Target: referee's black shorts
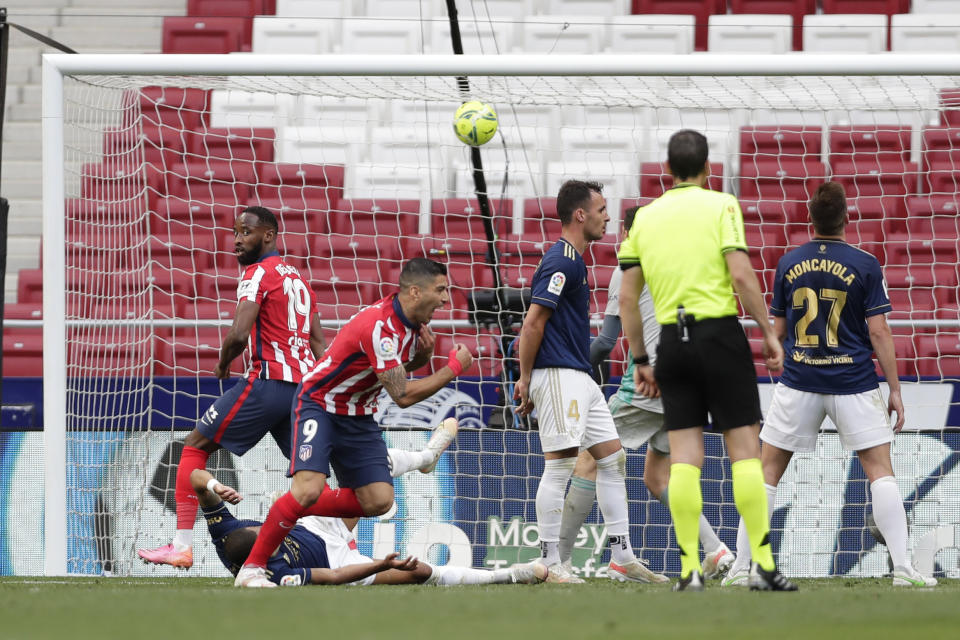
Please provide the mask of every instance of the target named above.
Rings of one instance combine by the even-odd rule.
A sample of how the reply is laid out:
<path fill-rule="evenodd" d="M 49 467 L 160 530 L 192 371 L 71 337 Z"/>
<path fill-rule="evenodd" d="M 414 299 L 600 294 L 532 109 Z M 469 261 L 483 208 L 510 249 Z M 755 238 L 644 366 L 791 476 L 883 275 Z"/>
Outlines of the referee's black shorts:
<path fill-rule="evenodd" d="M 668 430 L 707 426 L 709 412 L 715 430 L 726 430 L 758 423 L 761 419 L 760 403 L 756 375 L 749 344 L 737 317 L 730 317 L 700 320 L 689 326 L 689 342 L 681 342 L 676 325 L 662 325 L 655 367 L 655 378 L 661 390 L 664 413 L 664 427 Z"/>

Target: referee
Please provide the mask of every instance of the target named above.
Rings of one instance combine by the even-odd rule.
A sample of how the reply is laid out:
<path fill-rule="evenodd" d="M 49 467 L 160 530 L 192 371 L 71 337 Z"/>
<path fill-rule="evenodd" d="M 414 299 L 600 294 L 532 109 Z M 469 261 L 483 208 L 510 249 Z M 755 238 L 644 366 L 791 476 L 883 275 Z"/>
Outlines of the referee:
<path fill-rule="evenodd" d="M 651 397 L 663 394 L 664 426 L 668 431 L 671 459 L 669 504 L 681 557 L 681 578 L 674 590 L 704 590 L 698 538 L 702 501 L 700 478 L 704 455 L 703 431 L 710 415 L 715 429 L 723 433 L 732 468 L 734 500 L 748 531 L 753 560 L 749 585 L 754 590 L 794 591 L 797 587 L 781 575 L 775 565 L 769 539 L 769 519 L 760 458 L 759 427 L 761 416 L 756 377 L 748 342 L 738 320 L 737 293 L 743 307 L 763 330 L 765 361 L 770 372 L 779 372 L 783 365 L 783 349 L 774 332 L 745 244 L 741 209 L 734 196 L 705 189 L 709 172 L 707 139 L 700 132 L 682 129 L 669 138 L 667 163 L 675 185 L 656 201 L 638 211 L 628 238 L 621 246 L 619 260 L 623 275 L 621 290 L 621 317 L 635 362 L 634 377 L 637 390 Z M 639 293 L 647 283 L 661 330 L 655 370 L 649 365 L 638 308 Z"/>

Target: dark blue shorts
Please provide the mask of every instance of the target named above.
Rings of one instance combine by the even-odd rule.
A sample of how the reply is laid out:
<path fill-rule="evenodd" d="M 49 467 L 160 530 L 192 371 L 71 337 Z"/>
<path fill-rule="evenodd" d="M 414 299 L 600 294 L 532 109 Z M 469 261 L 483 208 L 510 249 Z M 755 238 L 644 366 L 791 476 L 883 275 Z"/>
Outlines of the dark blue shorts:
<path fill-rule="evenodd" d="M 372 416 L 345 416 L 328 413 L 307 397 L 294 406 L 293 419 L 293 445 L 289 475 L 305 470 L 323 473 L 329 476 L 331 465 L 336 475 L 338 486 L 345 488 L 357 488 L 376 482 L 392 483 L 387 456 L 387 448 L 380 428 Z"/>
<path fill-rule="evenodd" d="M 290 417 L 291 403 L 296 397 L 297 384 L 274 380 L 243 379 L 219 398 L 214 403 L 197 422 L 197 429 L 201 434 L 235 455 L 242 455 L 258 443 L 267 433 L 271 434 L 285 457 L 290 458 Z"/>

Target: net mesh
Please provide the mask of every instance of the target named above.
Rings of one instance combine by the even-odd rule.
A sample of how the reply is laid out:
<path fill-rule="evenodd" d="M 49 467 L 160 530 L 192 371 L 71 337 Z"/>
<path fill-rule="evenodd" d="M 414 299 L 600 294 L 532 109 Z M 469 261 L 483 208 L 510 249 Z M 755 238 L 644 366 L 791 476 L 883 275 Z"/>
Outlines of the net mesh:
<path fill-rule="evenodd" d="M 434 317 L 438 355 L 462 341 L 477 355 L 479 368 L 430 400 L 403 412 L 384 399 L 379 418 L 391 447 L 422 448 L 431 427 L 448 414 L 461 418 L 461 435 L 433 475 L 413 474 L 397 481 L 398 513 L 360 523 L 360 550 L 370 554 L 388 550 L 489 567 L 537 556 L 534 497 L 542 465 L 536 433 L 503 408 L 516 370 L 505 354 L 520 318 L 477 298 L 482 317 L 469 313 L 474 296 L 501 282 L 509 292 L 526 288 L 544 250 L 559 234 L 554 198 L 561 181 L 575 176 L 604 182 L 612 222 L 587 253 L 593 320 L 602 318 L 616 256 L 621 210 L 659 196 L 670 183 L 663 167 L 668 136 L 679 128 L 697 128 L 709 137 L 712 186 L 740 197 L 751 257 L 768 292 L 778 257 L 810 236 L 804 207 L 809 194 L 828 176 L 845 184 L 852 214 L 848 237 L 882 261 L 895 311 L 892 315 L 900 374 L 923 385 L 908 385 L 908 431 L 894 444 L 895 470 L 912 519 L 911 544 L 952 521 L 960 498 L 952 385 L 960 373 L 957 294 L 957 177 L 960 166 L 960 123 L 955 96 L 960 78 L 942 77 L 476 77 L 465 96 L 454 77 L 187 77 L 83 76 L 67 78 L 65 117 L 69 570 L 76 573 L 165 574 L 168 569 L 139 565 L 135 549 L 167 543 L 174 529 L 173 485 L 182 439 L 214 399 L 232 384 L 212 378 L 221 339 L 232 318 L 239 270 L 232 250 L 234 217 L 244 205 L 266 205 L 280 218 L 280 251 L 301 273 L 319 298 L 327 339 L 359 308 L 394 290 L 401 263 L 415 256 L 433 257 L 449 266 L 452 304 Z M 870 494 L 862 471 L 828 430 L 814 455 L 800 455 L 781 485 L 774 521 L 774 544 L 789 576 L 876 575 L 886 570 L 885 554 L 866 528 Z M 209 461 L 211 471 L 246 495 L 237 517 L 264 518 L 272 492 L 286 490 L 285 460 L 269 438 L 241 458 L 222 452 Z M 630 452 L 628 468 L 633 543 L 658 572 L 680 569 L 667 510 L 649 496 L 642 482 L 642 452 Z M 474 186 L 469 149 L 451 133 L 452 113 L 466 97 L 491 103 L 499 113 L 499 135 L 482 149 L 496 254 L 492 255 Z M 718 437 L 708 434 L 704 486 L 705 513 L 724 541 L 733 547 L 737 521 L 727 464 Z M 595 509 L 576 548 L 574 562 L 588 575 L 602 575 L 605 558 L 591 536 L 602 529 Z M 195 574 L 224 575 L 198 519 Z M 624 343 L 610 353 L 610 393 L 623 369 Z M 937 554 L 937 570 L 957 568 L 956 549 Z M 748 328 L 757 355 L 761 336 Z M 758 363 L 759 380 L 770 381 Z"/>

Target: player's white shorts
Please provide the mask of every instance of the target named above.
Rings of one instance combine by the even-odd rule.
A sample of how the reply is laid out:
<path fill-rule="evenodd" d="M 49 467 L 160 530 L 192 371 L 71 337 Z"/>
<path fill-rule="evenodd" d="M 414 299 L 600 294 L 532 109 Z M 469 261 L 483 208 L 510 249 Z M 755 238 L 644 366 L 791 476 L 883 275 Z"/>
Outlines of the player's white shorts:
<path fill-rule="evenodd" d="M 558 451 L 575 447 L 588 448 L 596 444 L 619 439 L 606 401 L 600 388 L 590 375 L 579 370 L 560 368 L 545 368 L 532 371 L 529 393 L 538 412 L 539 433 L 542 450 L 546 452 Z"/>
<path fill-rule="evenodd" d="M 663 455 L 670 455 L 668 432 L 663 427 L 663 414 L 646 410 L 625 402 L 615 394 L 608 401 L 608 406 L 621 442 L 624 447 L 630 449 L 638 449 L 645 443 L 649 442 L 649 446 Z"/>
<path fill-rule="evenodd" d="M 324 540 L 330 569 L 337 569 L 350 565 L 372 563 L 374 560 L 360 553 L 356 548 L 356 539 L 354 535 L 346 526 L 340 518 L 309 516 L 299 519 L 298 524 L 304 527 Z M 360 586 L 373 584 L 376 574 L 348 584 Z"/>
<path fill-rule="evenodd" d="M 894 435 L 880 388 L 857 394 L 842 395 L 822 394 L 797 390 L 778 383 L 775 387 L 771 404 L 767 412 L 760 435 L 761 440 L 789 452 L 814 451 L 819 430 L 825 416 L 829 416 L 836 426 L 843 448 L 850 451 L 859 451 L 893 441 Z"/>

